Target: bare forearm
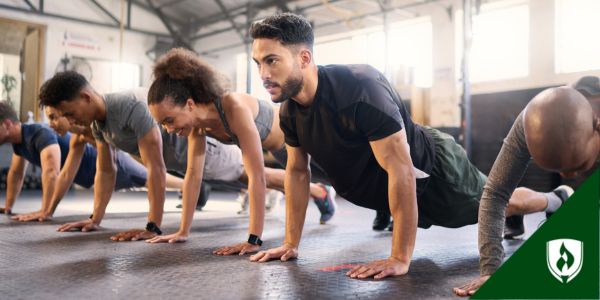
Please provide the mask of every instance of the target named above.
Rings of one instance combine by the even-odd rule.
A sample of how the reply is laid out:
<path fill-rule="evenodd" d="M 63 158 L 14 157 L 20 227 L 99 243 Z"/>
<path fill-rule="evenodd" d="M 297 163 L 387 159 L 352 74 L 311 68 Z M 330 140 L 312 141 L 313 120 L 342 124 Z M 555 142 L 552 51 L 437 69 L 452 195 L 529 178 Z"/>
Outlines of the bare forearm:
<path fill-rule="evenodd" d="M 261 237 L 264 228 L 265 206 L 265 191 L 266 187 L 264 174 L 264 172 L 262 176 L 258 175 L 253 176 L 249 178 L 249 190 L 248 190 L 250 199 L 249 204 L 249 211 L 250 215 L 249 226 L 249 234 L 253 234 Z"/>
<path fill-rule="evenodd" d="M 418 219 L 418 213 L 416 197 L 416 180 L 412 166 L 406 168 L 402 168 L 398 174 L 390 174 L 389 179 L 389 186 L 390 208 L 394 221 L 392 248 L 392 257 L 404 263 L 410 263 L 414 249 Z"/>
<path fill-rule="evenodd" d="M 116 177 L 116 172 L 104 171 L 97 171 L 95 178 L 94 197 L 94 206 L 93 217 L 92 219 L 95 224 L 100 224 L 105 214 L 108 203 L 112 195 L 114 189 Z"/>
<path fill-rule="evenodd" d="M 183 198 L 182 205 L 182 218 L 179 231 L 180 233 L 185 235 L 189 235 L 190 230 L 201 187 L 202 175 L 198 176 L 192 173 L 193 171 L 188 170 L 184 179 L 182 194 Z"/>
<path fill-rule="evenodd" d="M 16 199 L 21 192 L 24 178 L 24 174 L 15 172 L 9 171 L 7 181 L 7 189 L 5 203 L 5 209 L 11 209 Z"/>
<path fill-rule="evenodd" d="M 148 196 L 150 204 L 149 209 L 148 221 L 154 222 L 158 226 L 160 226 L 162 221 L 165 197 L 166 181 L 166 171 L 164 165 L 161 167 L 154 166 L 150 163 L 147 168 L 148 170 Z"/>
<path fill-rule="evenodd" d="M 53 195 L 56 188 L 57 179 L 58 175 L 58 170 L 43 170 L 42 175 L 42 184 L 43 188 L 42 193 L 42 211 L 47 211 L 50 207 L 51 199 Z"/>
<path fill-rule="evenodd" d="M 51 197 L 51 201 L 49 207 L 45 210 L 48 215 L 53 215 L 58 205 L 70 187 L 73 181 L 75 173 L 61 172 L 58 177 L 56 187 L 54 190 L 53 196 Z"/>
<path fill-rule="evenodd" d="M 291 170 L 286 172 L 285 183 L 286 205 L 286 231 L 285 244 L 294 247 L 298 247 L 300 242 L 309 198 L 309 193 L 310 171 L 297 171 Z"/>

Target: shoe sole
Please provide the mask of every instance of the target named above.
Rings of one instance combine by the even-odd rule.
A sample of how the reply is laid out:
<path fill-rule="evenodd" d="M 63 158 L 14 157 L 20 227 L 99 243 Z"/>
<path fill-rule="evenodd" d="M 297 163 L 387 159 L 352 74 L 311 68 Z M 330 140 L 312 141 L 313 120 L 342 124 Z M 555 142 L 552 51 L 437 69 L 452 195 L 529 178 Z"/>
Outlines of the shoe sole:
<path fill-rule="evenodd" d="M 524 238 L 525 234 L 525 232 L 519 235 L 513 236 L 506 236 L 505 234 L 504 239 L 509 240 L 522 240 Z"/>

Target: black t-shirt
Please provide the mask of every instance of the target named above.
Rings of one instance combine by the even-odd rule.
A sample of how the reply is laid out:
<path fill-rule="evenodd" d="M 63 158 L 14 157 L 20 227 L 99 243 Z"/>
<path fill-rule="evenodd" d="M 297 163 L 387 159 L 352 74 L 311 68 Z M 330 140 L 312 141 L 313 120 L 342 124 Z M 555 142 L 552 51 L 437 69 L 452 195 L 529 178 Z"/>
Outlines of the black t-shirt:
<path fill-rule="evenodd" d="M 288 145 L 302 148 L 323 168 L 337 192 L 346 199 L 360 206 L 375 209 L 389 209 L 388 200 L 388 176 L 384 169 L 378 164 L 369 143 L 386 137 L 405 128 L 413 165 L 426 173 L 431 173 L 434 157 L 434 143 L 430 136 L 419 126 L 413 123 L 399 96 L 380 72 L 368 65 L 330 65 L 318 67 L 318 86 L 314 102 L 308 107 L 303 107 L 292 100 L 285 101 L 280 108 L 280 125 L 285 135 L 285 140 Z M 423 193 L 427 179 L 417 179 L 417 195 Z"/>

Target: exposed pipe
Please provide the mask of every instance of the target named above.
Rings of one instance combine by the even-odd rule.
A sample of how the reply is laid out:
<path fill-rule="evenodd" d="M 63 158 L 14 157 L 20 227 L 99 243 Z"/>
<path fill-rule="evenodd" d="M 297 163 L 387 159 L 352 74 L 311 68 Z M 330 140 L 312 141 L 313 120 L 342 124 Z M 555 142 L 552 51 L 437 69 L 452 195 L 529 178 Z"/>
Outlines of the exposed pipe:
<path fill-rule="evenodd" d="M 392 73 L 390 59 L 391 55 L 390 54 L 390 44 L 391 39 L 390 28 L 390 22 L 389 13 L 387 9 L 389 5 L 390 0 L 383 0 L 382 7 L 383 14 L 384 36 L 384 58 L 385 64 L 384 69 L 384 73 L 387 79 L 391 82 Z"/>
<path fill-rule="evenodd" d="M 472 0 L 463 0 L 463 51 L 461 71 L 462 71 L 462 112 L 463 122 L 462 122 L 464 140 L 463 145 L 468 157 L 471 157 L 472 149 L 472 123 L 470 77 L 470 72 L 469 68 L 470 64 L 470 53 L 472 42 Z"/>
<path fill-rule="evenodd" d="M 120 36 L 119 55 L 119 62 L 122 63 L 123 61 L 123 53 L 124 29 L 125 23 L 124 25 L 125 11 L 125 1 L 127 0 L 121 0 L 121 11 L 119 23 L 120 25 Z"/>

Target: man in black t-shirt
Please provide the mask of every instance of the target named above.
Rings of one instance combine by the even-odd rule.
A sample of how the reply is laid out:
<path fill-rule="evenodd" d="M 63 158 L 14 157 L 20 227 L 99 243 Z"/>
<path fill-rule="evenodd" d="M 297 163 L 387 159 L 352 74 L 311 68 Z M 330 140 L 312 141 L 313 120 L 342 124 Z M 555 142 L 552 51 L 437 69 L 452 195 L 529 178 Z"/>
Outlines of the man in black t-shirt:
<path fill-rule="evenodd" d="M 352 203 L 371 209 L 390 211 L 394 219 L 392 252 L 389 258 L 354 267 L 347 275 L 354 278 L 374 277 L 378 279 L 407 273 L 415 243 L 417 227 L 427 228 L 433 225 L 457 227 L 476 223 L 480 198 L 486 178 L 469 162 L 463 149 L 449 135 L 413 123 L 400 98 L 382 74 L 368 65 L 342 65 L 316 66 L 312 57 L 313 31 L 307 20 L 299 16 L 286 13 L 269 17 L 252 25 L 253 58 L 257 64 L 263 84 L 275 102 L 282 102 L 280 110 L 280 125 L 284 133 L 288 154 L 285 183 L 286 203 L 286 234 L 283 246 L 254 254 L 250 260 L 262 262 L 278 258 L 283 261 L 296 257 L 308 201 L 308 185 L 310 181 L 309 154 L 326 172 L 332 185 L 340 195 Z M 522 213 L 534 211 L 531 207 L 521 207 L 518 211 L 509 206 L 509 211 Z"/>

